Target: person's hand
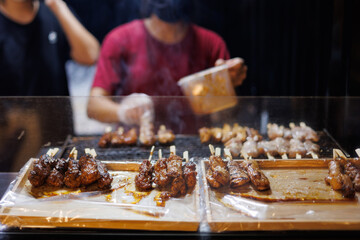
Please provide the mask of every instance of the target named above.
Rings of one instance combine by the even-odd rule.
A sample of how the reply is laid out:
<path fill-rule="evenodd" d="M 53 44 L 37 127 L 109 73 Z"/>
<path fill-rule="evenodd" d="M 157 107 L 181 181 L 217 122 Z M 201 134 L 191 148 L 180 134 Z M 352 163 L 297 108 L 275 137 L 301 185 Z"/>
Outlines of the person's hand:
<path fill-rule="evenodd" d="M 137 124 L 135 125 L 140 125 L 141 121 L 147 121 L 152 122 L 154 117 L 154 108 L 153 103 L 151 99 L 148 95 L 140 93 L 134 93 L 125 97 L 120 104 L 117 113 L 119 120 L 123 123 L 130 125 Z"/>
<path fill-rule="evenodd" d="M 247 75 L 247 67 L 244 63 L 244 61 L 242 58 L 236 57 L 238 58 L 234 58 L 227 60 L 219 59 L 215 62 L 215 66 L 218 66 L 223 64 L 227 64 L 229 68 L 229 74 L 231 79 L 234 86 L 238 86 L 242 84 L 245 79 Z"/>

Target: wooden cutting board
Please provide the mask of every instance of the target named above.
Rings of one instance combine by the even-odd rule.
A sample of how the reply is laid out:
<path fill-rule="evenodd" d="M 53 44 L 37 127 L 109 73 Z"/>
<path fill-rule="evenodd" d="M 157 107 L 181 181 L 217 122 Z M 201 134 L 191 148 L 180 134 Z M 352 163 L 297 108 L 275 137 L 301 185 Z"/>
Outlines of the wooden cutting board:
<path fill-rule="evenodd" d="M 0 211 L 0 215 L 1 223 L 8 226 L 17 227 L 38 227 L 42 228 L 63 227 L 88 228 L 125 229 L 131 229 L 161 231 L 197 231 L 199 225 L 200 219 L 198 212 L 199 202 L 199 188 L 197 184 L 193 192 L 181 198 L 172 198 L 166 202 L 165 207 L 158 207 L 154 198 L 160 191 L 154 190 L 148 193 L 136 192 L 133 180 L 137 172 L 140 163 L 134 162 L 104 161 L 114 179 L 112 185 L 113 191 L 103 192 L 82 192 L 78 190 L 43 188 L 33 189 L 27 178 L 31 169 L 32 163 L 35 159 L 30 159 L 23 168 L 11 190 L 3 200 L 16 203 L 12 205 L 3 205 Z"/>
<path fill-rule="evenodd" d="M 202 161 L 202 171 L 207 220 L 212 231 L 240 231 L 263 230 L 360 230 L 360 196 L 357 192 L 355 199 L 350 199 L 344 198 L 340 192 L 332 190 L 330 186 L 325 183 L 324 179 L 328 172 L 328 163 L 331 159 L 307 159 L 305 160 L 258 160 L 259 165 L 270 181 L 271 190 L 265 191 L 257 191 L 250 183 L 236 190 L 225 187 L 217 190 L 213 189 L 209 186 L 205 177 L 205 173 L 209 166 L 209 161 Z"/>

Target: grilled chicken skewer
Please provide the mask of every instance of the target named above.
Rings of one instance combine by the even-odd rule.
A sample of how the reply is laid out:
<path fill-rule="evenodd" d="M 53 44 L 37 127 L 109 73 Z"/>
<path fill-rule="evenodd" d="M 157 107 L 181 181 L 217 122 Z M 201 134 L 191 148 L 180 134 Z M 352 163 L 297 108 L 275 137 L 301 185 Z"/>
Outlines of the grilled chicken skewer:
<path fill-rule="evenodd" d="M 206 174 L 206 178 L 210 185 L 214 188 L 218 188 L 222 186 L 227 184 L 229 181 L 229 175 L 226 164 L 219 155 L 220 155 L 220 153 L 216 154 L 213 146 L 209 145 L 211 156 L 209 157 L 209 161 L 210 165 L 208 169 Z"/>
<path fill-rule="evenodd" d="M 110 145 L 113 133 L 112 132 L 112 128 L 110 127 L 106 127 L 105 132 L 101 137 L 99 141 L 98 142 L 98 146 L 102 148 L 108 147 Z"/>
<path fill-rule="evenodd" d="M 135 185 L 140 191 L 144 191 L 149 190 L 152 188 L 152 179 L 153 167 L 150 161 L 153 155 L 154 150 L 154 146 L 152 146 L 149 157 L 149 159 L 144 160 L 141 164 L 139 168 L 139 173 L 136 175 L 135 180 Z"/>
<path fill-rule="evenodd" d="M 172 179 L 167 174 L 167 165 L 168 159 L 166 158 L 162 158 L 162 152 L 160 148 L 159 150 L 159 158 L 157 162 L 155 163 L 154 168 L 154 182 L 159 188 L 163 188 L 167 186 L 170 183 Z"/>
<path fill-rule="evenodd" d="M 196 178 L 197 174 L 196 169 L 196 164 L 193 162 L 189 161 L 188 151 L 186 151 L 183 153 L 183 157 L 186 161 L 183 171 L 186 184 L 187 188 L 191 190 L 192 189 L 195 187 L 196 183 Z"/>
<path fill-rule="evenodd" d="M 226 158 L 227 158 L 228 162 L 227 166 L 229 170 L 230 178 L 230 187 L 232 188 L 236 188 L 242 186 L 250 181 L 250 179 L 249 177 L 244 170 L 243 170 L 238 162 L 234 161 L 233 160 L 229 149 L 225 148 L 224 150 Z"/>
<path fill-rule="evenodd" d="M 205 143 L 210 141 L 212 136 L 212 133 L 210 128 L 203 127 L 199 129 L 199 134 L 201 143 Z"/>
<path fill-rule="evenodd" d="M 170 146 L 170 156 L 168 160 L 167 167 L 167 175 L 173 178 L 171 185 L 171 196 L 175 197 L 184 196 L 186 193 L 186 183 L 183 175 L 182 164 L 182 159 L 181 157 L 176 155 L 176 150 L 175 146 Z"/>
<path fill-rule="evenodd" d="M 175 136 L 172 130 L 166 128 L 165 125 L 161 125 L 159 128 L 158 133 L 158 141 L 162 144 L 166 144 L 171 143 L 175 140 Z"/>
<path fill-rule="evenodd" d="M 339 157 L 338 153 L 336 149 L 334 149 L 333 152 L 333 159 L 329 164 L 329 171 L 328 175 L 325 179 L 326 183 L 327 183 L 335 190 L 341 190 L 344 196 L 344 197 L 348 197 L 350 198 L 354 197 L 355 192 L 354 189 L 353 184 L 349 175 L 345 174 L 342 173 L 341 164 L 341 163 L 344 159 Z"/>
<path fill-rule="evenodd" d="M 265 174 L 261 171 L 256 161 L 252 159 L 248 159 L 246 153 L 242 153 L 243 157 L 244 155 L 245 160 L 242 164 L 242 166 L 247 172 L 248 176 L 249 176 L 251 181 L 257 189 L 261 191 L 270 189 L 270 183 L 268 179 Z"/>

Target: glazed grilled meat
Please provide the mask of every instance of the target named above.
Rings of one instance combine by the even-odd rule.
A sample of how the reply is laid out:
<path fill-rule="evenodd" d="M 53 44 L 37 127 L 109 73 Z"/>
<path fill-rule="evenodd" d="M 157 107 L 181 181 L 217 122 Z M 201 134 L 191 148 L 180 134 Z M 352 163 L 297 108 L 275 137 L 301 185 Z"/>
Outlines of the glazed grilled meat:
<path fill-rule="evenodd" d="M 135 186 L 141 191 L 150 190 L 152 187 L 152 177 L 153 167 L 150 162 L 149 160 L 144 160 L 141 164 L 139 168 L 139 173 L 136 175 L 135 180 Z"/>
<path fill-rule="evenodd" d="M 55 168 L 51 170 L 50 174 L 46 180 L 46 183 L 52 186 L 57 187 L 62 187 L 64 184 L 64 173 L 62 173 Z"/>
<path fill-rule="evenodd" d="M 250 180 L 250 179 L 246 173 L 240 166 L 236 161 L 229 161 L 228 163 L 228 167 L 230 175 L 230 187 L 232 188 L 236 188 L 241 186 L 249 182 Z"/>
<path fill-rule="evenodd" d="M 165 187 L 167 185 L 171 182 L 172 178 L 167 175 L 167 161 L 169 161 L 165 158 L 161 158 L 155 163 L 154 168 L 154 183 L 161 188 Z"/>
<path fill-rule="evenodd" d="M 292 139 L 290 140 L 289 157 L 292 158 L 296 158 L 296 156 L 297 154 L 301 156 L 301 157 L 305 157 L 307 152 L 305 147 L 303 143 L 300 140 L 296 139 Z"/>
<path fill-rule="evenodd" d="M 242 166 L 246 169 L 247 173 L 250 178 L 251 181 L 258 190 L 265 190 L 270 189 L 270 183 L 268 179 L 265 175 L 260 169 L 256 161 L 254 160 L 248 160 L 244 161 Z"/>
<path fill-rule="evenodd" d="M 258 157 L 261 153 L 259 151 L 257 146 L 257 142 L 251 139 L 249 139 L 244 143 L 241 151 L 254 158 Z"/>
<path fill-rule="evenodd" d="M 103 134 L 98 142 L 98 146 L 102 148 L 106 148 L 106 147 L 110 146 L 113 133 L 112 132 L 108 132 L 104 134 Z"/>
<path fill-rule="evenodd" d="M 279 126 L 276 124 L 270 124 L 270 122 L 267 126 L 268 130 L 268 135 L 269 139 L 273 140 L 274 139 L 279 137 L 283 137 L 284 133 L 284 128 L 283 126 Z"/>
<path fill-rule="evenodd" d="M 55 165 L 56 164 L 56 160 L 52 157 L 47 154 L 45 154 L 40 156 L 38 160 L 34 161 L 33 169 L 30 173 L 28 177 L 28 178 L 30 182 L 34 187 L 38 187 L 44 184 L 45 183 L 47 178 L 50 174 L 52 169 Z"/>
<path fill-rule="evenodd" d="M 210 167 L 212 171 L 212 177 L 218 182 L 223 185 L 225 185 L 229 182 L 230 178 L 229 172 L 227 169 L 227 165 L 220 156 L 211 155 L 209 159 L 210 163 Z"/>
<path fill-rule="evenodd" d="M 210 141 L 212 136 L 212 133 L 210 128 L 203 127 L 199 129 L 199 134 L 201 143 L 205 143 Z"/>
<path fill-rule="evenodd" d="M 196 178 L 197 174 L 196 169 L 196 164 L 193 162 L 188 162 L 184 165 L 184 169 L 183 171 L 186 184 L 186 186 L 190 189 L 192 189 L 196 184 Z"/>
<path fill-rule="evenodd" d="M 216 181 L 217 180 L 213 177 L 213 173 L 210 167 L 207 171 L 206 176 L 206 178 L 211 187 L 216 188 L 218 188 L 222 186 L 222 184 L 220 182 Z"/>
<path fill-rule="evenodd" d="M 95 159 L 88 155 L 84 156 L 82 156 L 79 161 L 79 163 L 81 171 L 81 175 L 80 180 L 81 178 L 81 184 L 86 185 L 88 185 L 95 182 L 96 181 L 101 177 L 100 173 L 98 169 L 98 165 Z"/>
<path fill-rule="evenodd" d="M 182 175 L 178 175 L 180 176 L 174 178 L 171 184 L 171 194 L 173 197 L 177 197 L 184 196 L 186 193 L 186 183 L 184 177 Z"/>
<path fill-rule="evenodd" d="M 111 182 L 112 184 L 113 179 L 109 173 L 105 165 L 99 161 L 97 161 L 98 168 L 99 174 L 100 172 L 100 177 L 97 181 L 98 187 L 101 189 L 107 189 L 111 187 Z"/>
<path fill-rule="evenodd" d="M 65 172 L 64 183 L 67 187 L 72 188 L 76 188 L 80 186 L 81 184 L 80 177 L 81 179 L 81 174 L 79 162 L 78 160 L 70 160 L 69 162 L 67 171 Z"/>
<path fill-rule="evenodd" d="M 125 144 L 129 145 L 133 145 L 137 143 L 138 135 L 137 137 L 137 132 L 135 128 L 132 128 L 124 134 L 124 139 L 123 139 Z"/>
<path fill-rule="evenodd" d="M 171 129 L 166 129 L 165 125 L 161 125 L 158 131 L 158 141 L 162 144 L 166 144 L 171 143 L 175 140 L 175 136 Z"/>
<path fill-rule="evenodd" d="M 182 158 L 179 156 L 175 155 L 171 155 L 168 159 L 167 164 L 167 175 L 170 177 L 177 177 L 183 174 L 182 167 Z"/>
<path fill-rule="evenodd" d="M 117 147 L 118 147 L 124 144 L 125 140 L 124 142 L 124 135 L 123 130 L 121 127 L 118 131 L 113 133 L 110 141 L 112 146 Z"/>

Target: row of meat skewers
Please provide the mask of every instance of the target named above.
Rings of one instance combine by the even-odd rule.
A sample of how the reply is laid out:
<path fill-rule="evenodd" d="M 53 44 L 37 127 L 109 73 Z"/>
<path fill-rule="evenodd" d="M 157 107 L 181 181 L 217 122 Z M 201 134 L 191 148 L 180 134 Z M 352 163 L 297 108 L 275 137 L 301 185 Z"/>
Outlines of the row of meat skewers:
<path fill-rule="evenodd" d="M 214 188 L 218 188 L 229 185 L 232 188 L 237 188 L 242 186 L 250 182 L 254 185 L 256 189 L 261 191 L 270 189 L 270 183 L 268 179 L 264 173 L 260 170 L 259 166 L 255 160 L 246 158 L 242 163 L 236 162 L 238 161 L 233 161 L 230 153 L 228 149 L 224 148 L 225 155 L 228 160 L 226 163 L 221 156 L 221 149 L 217 147 L 215 152 L 212 145 L 209 145 L 211 153 L 211 155 L 209 158 L 209 167 L 206 173 L 206 178 L 210 186 Z"/>
<path fill-rule="evenodd" d="M 217 142 L 223 142 L 225 147 L 230 150 L 232 157 L 238 157 L 242 153 L 246 153 L 249 157 L 256 158 L 262 155 L 266 155 L 270 160 L 277 156 L 281 156 L 283 159 L 292 158 L 302 158 L 311 155 L 312 158 L 318 158 L 320 147 L 315 142 L 319 141 L 319 137 L 314 130 L 302 123 L 298 126 L 290 122 L 291 129 L 285 128 L 276 124 L 268 124 L 268 133 L 269 141 L 262 140 L 263 138 L 258 131 L 252 128 L 242 127 L 235 123 L 232 128 L 229 124 L 224 124 L 224 128 L 203 128 L 199 129 L 200 139 L 202 143 L 207 142 L 211 140 Z"/>
<path fill-rule="evenodd" d="M 169 158 L 162 157 L 162 153 L 159 149 L 159 159 L 153 164 L 150 162 L 153 154 L 154 148 L 153 146 L 151 150 L 149 159 L 144 160 L 139 167 L 139 172 L 135 178 L 135 185 L 138 190 L 143 191 L 148 191 L 156 188 L 163 191 L 160 197 L 161 199 L 165 200 L 171 197 L 180 197 L 186 195 L 187 192 L 193 190 L 196 184 L 196 178 L 197 174 L 196 169 L 196 163 L 189 161 L 188 152 L 184 152 L 183 157 L 177 156 L 175 146 L 170 146 L 170 154 Z M 183 159 L 185 159 L 185 163 L 183 166 Z"/>
<path fill-rule="evenodd" d="M 33 187 L 39 187 L 45 184 L 55 187 L 64 187 L 72 188 L 85 187 L 91 185 L 96 184 L 97 189 L 109 189 L 113 180 L 106 167 L 103 163 L 95 159 L 96 153 L 94 149 L 85 149 L 85 154 L 77 161 L 77 150 L 73 148 L 67 159 L 54 157 L 59 149 L 51 149 L 45 154 L 40 156 L 38 160 L 35 161 L 28 177 L 28 178 Z"/>
<path fill-rule="evenodd" d="M 149 122 L 144 122 L 140 127 L 139 132 L 139 136 L 136 128 L 132 128 L 126 132 L 123 127 L 119 127 L 116 131 L 112 131 L 111 127 L 106 128 L 105 133 L 103 134 L 98 142 L 98 146 L 102 148 L 111 147 L 118 147 L 126 145 L 130 145 L 129 146 L 137 144 L 139 139 L 140 144 L 146 146 L 150 146 L 154 145 L 157 141 L 162 144 L 169 144 L 175 141 L 175 134 L 169 129 L 167 129 L 165 125 L 161 125 L 158 130 L 156 136 L 154 129 L 154 125 Z"/>
<path fill-rule="evenodd" d="M 329 162 L 328 166 L 329 170 L 328 176 L 325 178 L 325 182 L 330 185 L 333 189 L 338 191 L 342 191 L 344 197 L 352 198 L 355 196 L 355 192 L 360 192 L 360 160 L 356 158 L 352 159 L 347 159 L 345 155 L 338 149 L 334 149 L 333 156 L 333 160 Z M 357 149 L 357 153 L 360 158 L 360 149 Z"/>

